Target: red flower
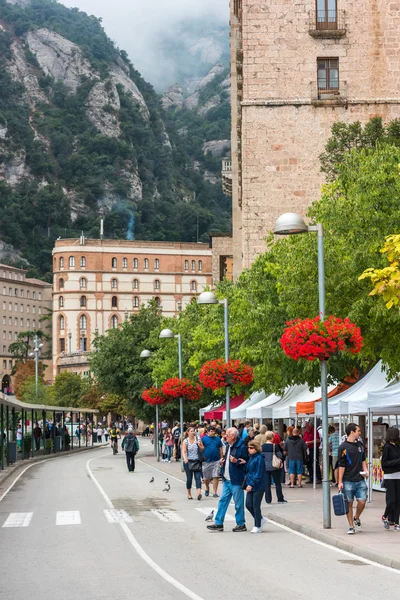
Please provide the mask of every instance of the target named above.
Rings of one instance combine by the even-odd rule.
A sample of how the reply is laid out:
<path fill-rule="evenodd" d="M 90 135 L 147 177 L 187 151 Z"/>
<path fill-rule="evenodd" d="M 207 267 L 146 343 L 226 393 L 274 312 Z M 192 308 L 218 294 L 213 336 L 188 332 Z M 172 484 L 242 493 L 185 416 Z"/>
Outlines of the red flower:
<path fill-rule="evenodd" d="M 322 360 L 326 360 L 335 353 L 342 352 L 347 352 L 352 354 L 356 354 L 360 352 L 362 347 L 363 341 L 360 328 L 358 327 L 347 318 L 343 319 L 331 316 L 322 323 L 319 318 L 300 320 L 300 319 L 288 322 L 280 341 L 282 347 L 287 356 L 297 361 L 301 358 L 311 361 L 317 359 Z"/>
<path fill-rule="evenodd" d="M 164 382 L 162 389 L 163 393 L 168 397 L 173 398 L 179 398 L 181 397 L 187 400 L 196 401 L 200 399 L 202 394 L 202 389 L 200 385 L 187 379 L 171 378 Z"/>
<path fill-rule="evenodd" d="M 226 364 L 223 359 L 217 359 L 215 360 L 209 361 L 201 367 L 199 377 L 202 384 L 206 387 L 215 390 L 228 385 L 249 385 L 252 383 L 254 376 L 252 367 L 243 363 L 239 360 L 229 360 Z"/>
<path fill-rule="evenodd" d="M 151 387 L 143 391 L 142 397 L 145 401 L 153 406 L 159 405 L 163 405 L 169 402 L 171 400 L 161 390 L 155 387 Z"/>

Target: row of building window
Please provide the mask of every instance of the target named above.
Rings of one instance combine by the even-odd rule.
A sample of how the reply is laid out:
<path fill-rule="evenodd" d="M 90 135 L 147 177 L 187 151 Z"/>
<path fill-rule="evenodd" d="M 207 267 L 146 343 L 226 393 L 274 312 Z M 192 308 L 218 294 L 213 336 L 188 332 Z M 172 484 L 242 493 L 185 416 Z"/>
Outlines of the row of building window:
<path fill-rule="evenodd" d="M 9 370 L 12 370 L 13 366 L 13 361 L 11 360 L 9 360 Z M 3 369 L 7 369 L 7 360 L 3 360 Z"/>
<path fill-rule="evenodd" d="M 75 267 L 75 257 L 71 255 L 68 259 L 68 265 L 71 269 Z M 111 258 L 111 268 L 116 269 L 118 266 L 118 262 L 116 257 Z M 85 269 L 86 265 L 86 257 L 81 255 L 80 260 L 80 267 Z M 123 257 L 122 262 L 122 268 L 127 270 L 128 266 L 128 259 Z M 138 270 L 139 266 L 139 262 L 138 258 L 133 258 L 133 268 Z M 154 261 L 154 269 L 159 270 L 160 266 L 160 262 L 157 257 Z M 149 259 L 145 257 L 143 263 L 144 269 L 149 269 Z M 59 268 L 62 269 L 64 268 L 64 257 L 60 257 L 59 262 Z M 201 272 L 203 267 L 202 260 L 199 260 L 197 264 L 198 271 Z M 184 260 L 184 270 L 187 271 L 189 270 L 189 260 Z M 191 264 L 191 270 L 194 271 L 196 270 L 196 261 L 192 259 Z"/>
<path fill-rule="evenodd" d="M 13 340 L 11 339 L 17 340 L 18 333 L 16 332 L 12 333 L 14 332 L 10 331 L 8 333 L 8 340 Z M 7 331 L 3 330 L 3 332 L 2 339 L 5 340 L 7 339 Z M 36 322 L 34 320 L 32 324 L 33 328 L 37 327 L 36 326 Z M 29 326 L 28 323 L 27 326 Z M 4 350 L 4 345 L 3 348 Z"/>
<path fill-rule="evenodd" d="M 21 304 L 19 308 L 19 312 L 23 312 L 30 313 L 30 305 L 26 305 L 25 308 L 23 304 Z M 8 310 L 11 311 L 13 310 L 13 305 L 10 301 L 8 304 Z M 16 302 L 14 305 L 14 312 L 18 312 L 18 305 Z M 4 300 L 3 303 L 3 310 L 7 310 L 7 304 Z M 32 313 L 35 314 L 36 312 L 36 307 L 34 304 L 32 307 Z M 41 314 L 41 308 L 39 305 L 38 310 L 38 314 Z"/>
<path fill-rule="evenodd" d="M 14 327 L 18 327 L 18 323 L 20 327 L 30 327 L 30 319 L 26 319 L 26 324 L 24 319 L 22 318 L 21 317 L 18 321 L 18 317 L 14 317 Z M 3 325 L 7 325 L 7 318 L 4 314 L 2 320 Z M 8 323 L 11 327 L 12 326 L 13 320 L 12 316 L 8 317 Z M 33 327 L 36 327 L 36 320 L 33 320 Z"/>
<path fill-rule="evenodd" d="M 24 274 L 14 273 L 9 271 L 9 272 L 3 270 L 2 275 L 2 276 L 5 280 L 6 278 L 11 279 L 22 281 L 24 280 Z"/>
<path fill-rule="evenodd" d="M 79 288 L 82 290 L 87 289 L 88 283 L 86 278 L 80 278 L 79 283 Z M 153 281 L 154 291 L 161 291 L 161 281 L 157 279 Z M 197 291 L 197 282 L 194 280 L 190 282 L 190 289 L 193 293 Z M 118 281 L 115 277 L 111 281 L 111 289 L 118 290 Z M 139 290 L 140 283 L 138 279 L 134 279 L 132 283 L 133 290 Z M 59 290 L 63 290 L 65 286 L 65 282 L 63 278 L 59 278 Z"/>
<path fill-rule="evenodd" d="M 21 296 L 19 297 L 24 297 L 24 289 L 22 289 L 22 287 L 19 291 L 18 288 L 14 288 L 14 289 L 10 287 L 8 290 L 8 295 L 6 286 L 3 286 L 3 295 L 16 296 L 14 297 Z M 30 298 L 30 291 L 26 289 L 26 298 Z M 32 299 L 35 300 L 36 298 L 36 291 L 32 292 Z M 38 295 L 38 299 L 41 300 L 41 292 L 39 292 Z"/>

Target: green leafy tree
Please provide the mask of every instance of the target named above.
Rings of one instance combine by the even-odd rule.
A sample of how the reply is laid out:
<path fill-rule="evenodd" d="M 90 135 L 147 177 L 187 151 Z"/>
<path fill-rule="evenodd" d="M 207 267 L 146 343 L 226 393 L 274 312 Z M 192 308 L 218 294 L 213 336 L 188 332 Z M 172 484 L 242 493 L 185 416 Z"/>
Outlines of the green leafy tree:
<path fill-rule="evenodd" d="M 54 404 L 54 391 L 53 386 L 46 386 L 40 378 L 38 382 L 37 395 L 36 392 L 36 385 L 35 376 L 29 376 L 23 383 L 20 388 L 19 396 L 22 401 L 28 403 L 35 404 L 35 403 L 48 405 L 50 406 Z"/>
<path fill-rule="evenodd" d="M 76 407 L 82 406 L 82 398 L 87 392 L 91 381 L 81 377 L 81 375 L 67 371 L 64 371 L 56 376 L 53 387 L 54 389 L 54 399 L 57 406 Z"/>

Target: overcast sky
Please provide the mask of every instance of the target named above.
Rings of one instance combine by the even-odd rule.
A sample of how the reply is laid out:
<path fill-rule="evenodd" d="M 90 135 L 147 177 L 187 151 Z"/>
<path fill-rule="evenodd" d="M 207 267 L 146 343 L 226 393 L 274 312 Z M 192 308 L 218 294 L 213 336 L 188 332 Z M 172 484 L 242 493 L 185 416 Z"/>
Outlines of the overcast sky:
<path fill-rule="evenodd" d="M 218 23 L 229 23 L 229 0 L 61 0 L 64 5 L 78 8 L 103 19 L 103 25 L 107 34 L 122 49 L 126 50 L 135 66 L 147 80 L 154 84 L 158 83 L 153 80 L 160 68 L 160 57 L 152 50 L 157 33 L 168 28 L 168 32 L 174 29 L 174 25 L 182 19 L 207 17 Z"/>

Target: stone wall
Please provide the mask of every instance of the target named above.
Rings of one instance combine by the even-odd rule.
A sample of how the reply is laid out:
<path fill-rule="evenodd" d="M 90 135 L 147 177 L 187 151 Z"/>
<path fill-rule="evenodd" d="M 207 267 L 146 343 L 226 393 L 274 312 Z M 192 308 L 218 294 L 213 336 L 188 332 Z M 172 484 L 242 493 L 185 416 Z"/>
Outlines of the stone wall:
<path fill-rule="evenodd" d="M 379 114 L 385 121 L 400 117 L 400 55 L 399 51 L 400 17 L 400 4 L 386 0 L 366 0 L 356 5 L 349 0 L 338 0 L 338 13 L 344 24 L 344 33 L 335 37 L 331 35 L 316 37 L 309 32 L 315 22 L 315 0 L 293 3 L 286 0 L 253 0 L 243 3 L 242 22 L 243 70 L 243 98 L 241 104 L 241 154 L 242 180 L 233 174 L 233 185 L 242 188 L 233 193 L 234 236 L 241 240 L 241 247 L 236 246 L 234 253 L 234 271 L 236 277 L 242 268 L 249 266 L 258 253 L 265 251 L 264 238 L 280 213 L 292 211 L 304 213 L 311 201 L 319 198 L 323 176 L 320 172 L 319 155 L 323 150 L 335 121 L 366 121 Z M 332 100 L 317 101 L 317 58 L 339 58 L 339 95 Z M 242 207 L 234 200 L 241 196 Z M 232 156 L 238 153 L 234 146 Z"/>
<path fill-rule="evenodd" d="M 221 257 L 226 257 L 231 258 L 233 255 L 233 240 L 231 236 L 220 236 L 212 235 L 212 278 L 214 287 L 222 278 L 221 267 Z M 229 260 L 227 266 L 227 271 L 226 276 L 231 279 L 231 260 Z"/>

